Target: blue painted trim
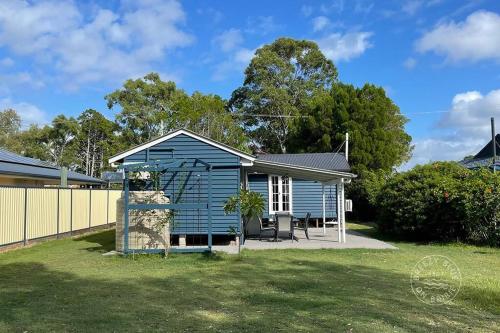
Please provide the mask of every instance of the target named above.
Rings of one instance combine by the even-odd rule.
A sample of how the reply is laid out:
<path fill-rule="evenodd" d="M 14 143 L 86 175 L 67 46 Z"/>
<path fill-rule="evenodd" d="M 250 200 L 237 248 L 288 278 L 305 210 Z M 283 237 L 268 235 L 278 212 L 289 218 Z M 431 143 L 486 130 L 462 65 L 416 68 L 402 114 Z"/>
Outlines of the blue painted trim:
<path fill-rule="evenodd" d="M 127 253 L 129 248 L 128 246 L 129 238 L 129 174 L 127 170 L 125 170 L 124 189 L 124 243 L 124 253 Z"/>
<path fill-rule="evenodd" d="M 207 218 L 208 228 L 208 245 L 209 251 L 211 251 L 212 245 L 212 206 L 213 208 L 212 201 L 212 169 L 213 168 L 209 167 L 208 172 L 208 187 L 207 191 L 208 199 L 208 214 Z"/>
<path fill-rule="evenodd" d="M 197 248 L 188 247 L 184 248 L 180 247 L 171 247 L 168 251 L 168 252 L 173 253 L 185 253 L 198 252 L 196 253 L 211 252 L 210 248 L 206 247 L 195 247 Z M 163 253 L 166 251 L 163 249 L 142 249 L 138 250 L 128 250 L 126 253 L 124 250 L 124 254 L 127 255 L 135 252 L 139 254 L 158 254 Z"/>

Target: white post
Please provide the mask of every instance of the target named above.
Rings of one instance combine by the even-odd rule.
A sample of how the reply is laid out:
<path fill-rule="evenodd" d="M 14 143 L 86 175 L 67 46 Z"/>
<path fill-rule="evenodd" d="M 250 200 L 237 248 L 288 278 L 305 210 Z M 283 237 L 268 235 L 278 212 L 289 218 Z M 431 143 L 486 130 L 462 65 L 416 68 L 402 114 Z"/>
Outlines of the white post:
<path fill-rule="evenodd" d="M 348 162 L 349 145 L 349 133 L 346 133 L 345 142 L 345 157 Z"/>
<path fill-rule="evenodd" d="M 341 180 L 342 196 L 342 210 L 341 208 L 342 216 L 342 235 L 343 241 L 345 244 L 346 240 L 346 233 L 345 210 L 345 194 L 344 183 L 344 179 Z"/>
<path fill-rule="evenodd" d="M 323 235 L 326 235 L 326 210 L 325 193 L 325 186 L 323 182 L 322 185 L 322 204 L 323 222 Z"/>
<path fill-rule="evenodd" d="M 341 236 L 341 224 L 340 203 L 341 196 L 340 195 L 340 182 L 338 182 L 336 186 L 337 210 L 336 209 L 337 219 L 338 238 L 339 243 L 342 241 Z"/>

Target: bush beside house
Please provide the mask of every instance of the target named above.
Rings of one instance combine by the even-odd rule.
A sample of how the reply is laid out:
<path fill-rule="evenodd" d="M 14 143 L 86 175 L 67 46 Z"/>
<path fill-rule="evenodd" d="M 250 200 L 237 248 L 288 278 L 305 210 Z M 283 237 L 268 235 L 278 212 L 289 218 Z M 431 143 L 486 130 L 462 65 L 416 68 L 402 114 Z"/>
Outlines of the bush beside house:
<path fill-rule="evenodd" d="M 472 243 L 500 246 L 500 176 L 487 170 L 468 170 L 455 163 L 445 163 L 441 162 L 416 167 L 409 171 L 396 174 L 384 180 L 380 178 L 374 177 L 374 185 L 370 194 L 371 200 L 377 202 L 377 219 L 381 231 L 390 234 L 407 239 L 423 241 L 450 241 L 454 240 Z"/>

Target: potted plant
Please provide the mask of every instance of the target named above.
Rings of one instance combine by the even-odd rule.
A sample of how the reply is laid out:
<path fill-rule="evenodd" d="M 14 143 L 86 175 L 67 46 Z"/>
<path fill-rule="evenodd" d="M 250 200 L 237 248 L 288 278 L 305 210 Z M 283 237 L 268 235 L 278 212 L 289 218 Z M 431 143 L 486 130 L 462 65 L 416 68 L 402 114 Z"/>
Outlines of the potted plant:
<path fill-rule="evenodd" d="M 265 203 L 264 196 L 260 193 L 251 191 L 243 189 L 240 192 L 239 196 L 232 196 L 225 202 L 224 209 L 225 214 L 235 213 L 239 208 L 242 219 L 243 225 L 243 230 L 246 230 L 247 223 L 254 217 L 261 217 L 264 211 Z"/>

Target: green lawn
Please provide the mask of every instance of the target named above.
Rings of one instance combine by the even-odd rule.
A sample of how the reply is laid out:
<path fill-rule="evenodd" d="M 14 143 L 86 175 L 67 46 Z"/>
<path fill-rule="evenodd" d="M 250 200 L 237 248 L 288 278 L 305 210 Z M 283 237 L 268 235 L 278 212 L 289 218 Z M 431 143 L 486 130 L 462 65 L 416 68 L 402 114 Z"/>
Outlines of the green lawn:
<path fill-rule="evenodd" d="M 302 250 L 244 251 L 241 256 L 217 255 L 174 255 L 165 260 L 159 256 L 107 257 L 100 255 L 113 248 L 114 231 L 108 231 L 75 239 L 68 239 L 48 242 L 33 247 L 0 254 L 0 331 L 37 332 L 43 331 L 96 332 L 206 331 L 211 332 L 263 331 L 408 332 L 500 332 L 500 249 L 456 245 L 419 245 L 407 243 L 394 243 L 401 250 Z M 418 301 L 410 289 L 410 273 L 415 263 L 431 253 L 447 256 L 459 266 L 463 280 L 462 288 L 452 304 L 431 306 Z M 370 233 L 370 228 L 351 224 L 350 227 Z"/>

